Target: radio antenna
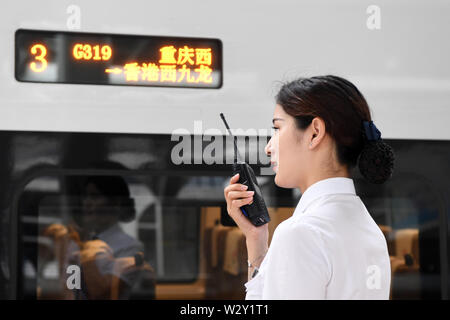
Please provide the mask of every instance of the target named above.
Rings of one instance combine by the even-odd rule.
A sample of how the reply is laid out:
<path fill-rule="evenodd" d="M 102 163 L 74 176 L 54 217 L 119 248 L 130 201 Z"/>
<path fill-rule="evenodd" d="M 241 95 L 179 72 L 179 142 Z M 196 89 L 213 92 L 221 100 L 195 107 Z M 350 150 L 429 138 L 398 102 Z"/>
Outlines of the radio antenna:
<path fill-rule="evenodd" d="M 237 142 L 236 138 L 232 133 L 230 128 L 223 114 L 224 113 L 220 113 L 220 117 L 221 117 L 224 123 L 226 128 L 231 136 L 233 137 L 234 145 L 234 161 L 236 164 L 239 158 L 240 163 L 241 161 L 241 156 L 237 147 Z"/>

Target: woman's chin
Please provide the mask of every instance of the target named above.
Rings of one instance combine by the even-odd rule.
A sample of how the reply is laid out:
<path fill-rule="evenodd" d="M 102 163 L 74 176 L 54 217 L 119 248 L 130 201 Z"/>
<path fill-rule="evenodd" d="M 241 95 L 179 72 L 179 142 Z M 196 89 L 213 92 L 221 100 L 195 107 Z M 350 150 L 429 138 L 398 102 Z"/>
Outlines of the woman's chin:
<path fill-rule="evenodd" d="M 282 178 L 281 180 L 279 173 L 278 175 L 277 171 L 275 171 L 275 175 L 274 182 L 278 187 L 282 187 L 283 189 L 283 183 Z"/>
<path fill-rule="evenodd" d="M 292 188 L 296 188 L 296 186 L 294 182 L 289 180 L 290 176 L 288 179 L 283 178 L 279 173 L 277 170 L 275 174 L 274 182 L 278 187 L 282 188 L 286 188 L 290 189 Z"/>

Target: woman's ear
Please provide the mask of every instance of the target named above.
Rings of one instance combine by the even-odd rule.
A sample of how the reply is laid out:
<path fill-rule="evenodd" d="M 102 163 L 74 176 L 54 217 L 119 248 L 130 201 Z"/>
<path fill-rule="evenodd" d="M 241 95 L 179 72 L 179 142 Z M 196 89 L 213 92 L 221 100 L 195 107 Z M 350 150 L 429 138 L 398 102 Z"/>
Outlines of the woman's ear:
<path fill-rule="evenodd" d="M 322 139 L 325 133 L 325 124 L 322 118 L 317 117 L 313 119 L 311 124 L 312 136 L 309 146 L 313 147 L 319 143 Z"/>

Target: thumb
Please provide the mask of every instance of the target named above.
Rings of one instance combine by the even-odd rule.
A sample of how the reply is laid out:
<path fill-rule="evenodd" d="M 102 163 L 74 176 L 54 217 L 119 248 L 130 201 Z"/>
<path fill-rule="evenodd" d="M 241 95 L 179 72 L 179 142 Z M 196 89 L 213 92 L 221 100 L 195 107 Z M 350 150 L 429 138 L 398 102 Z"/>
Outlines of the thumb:
<path fill-rule="evenodd" d="M 230 184 L 234 184 L 234 183 L 238 182 L 239 178 L 239 173 L 235 174 L 230 180 Z"/>

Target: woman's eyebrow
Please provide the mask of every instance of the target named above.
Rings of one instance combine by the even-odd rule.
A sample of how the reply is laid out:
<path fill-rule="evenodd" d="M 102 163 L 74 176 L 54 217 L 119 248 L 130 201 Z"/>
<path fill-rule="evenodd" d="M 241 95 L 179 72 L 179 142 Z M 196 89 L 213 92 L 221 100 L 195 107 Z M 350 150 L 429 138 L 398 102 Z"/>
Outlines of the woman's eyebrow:
<path fill-rule="evenodd" d="M 275 124 L 275 121 L 279 120 L 280 121 L 284 121 L 284 119 L 278 118 L 273 118 L 272 123 Z"/>

